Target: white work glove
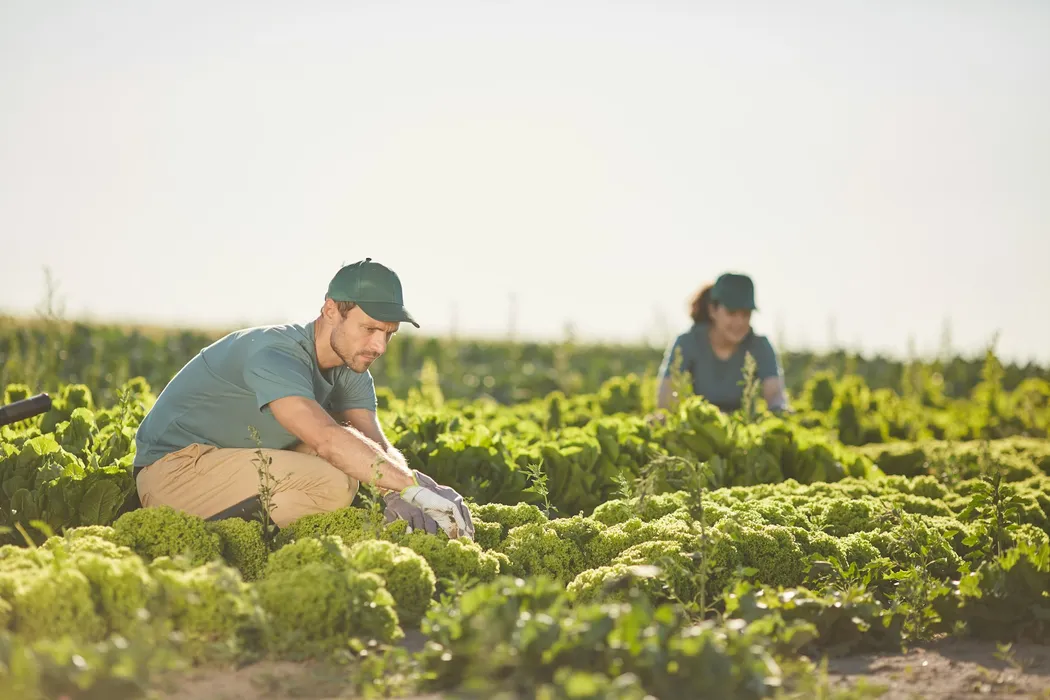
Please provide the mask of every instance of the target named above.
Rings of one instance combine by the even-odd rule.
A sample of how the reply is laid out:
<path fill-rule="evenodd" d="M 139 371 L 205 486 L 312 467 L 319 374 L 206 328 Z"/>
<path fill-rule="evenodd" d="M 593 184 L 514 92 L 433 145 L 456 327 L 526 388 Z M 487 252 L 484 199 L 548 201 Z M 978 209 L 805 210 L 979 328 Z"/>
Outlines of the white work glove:
<path fill-rule="evenodd" d="M 388 517 L 392 514 L 408 521 L 410 525 L 425 523 L 424 529 L 430 531 L 429 523 L 434 522 L 452 539 L 463 537 L 474 540 L 474 528 L 469 510 L 460 495 L 451 488 L 438 485 L 433 479 L 417 470 L 412 470 L 416 484 L 408 487 L 396 495 L 392 493 L 387 495 Z"/>

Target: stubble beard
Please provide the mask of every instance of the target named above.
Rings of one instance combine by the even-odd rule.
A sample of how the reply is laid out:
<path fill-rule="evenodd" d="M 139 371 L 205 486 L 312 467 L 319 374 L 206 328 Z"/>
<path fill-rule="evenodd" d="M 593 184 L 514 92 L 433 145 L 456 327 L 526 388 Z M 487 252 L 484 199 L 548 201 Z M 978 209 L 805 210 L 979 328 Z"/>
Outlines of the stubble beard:
<path fill-rule="evenodd" d="M 366 354 L 358 353 L 349 356 L 340 349 L 336 347 L 336 352 L 345 365 L 352 370 L 358 373 L 362 373 L 368 370 L 376 358 L 371 357 Z"/>
<path fill-rule="evenodd" d="M 376 358 L 363 357 L 359 355 L 355 355 L 353 359 L 354 363 L 349 365 L 356 373 L 362 373 L 368 370 Z"/>

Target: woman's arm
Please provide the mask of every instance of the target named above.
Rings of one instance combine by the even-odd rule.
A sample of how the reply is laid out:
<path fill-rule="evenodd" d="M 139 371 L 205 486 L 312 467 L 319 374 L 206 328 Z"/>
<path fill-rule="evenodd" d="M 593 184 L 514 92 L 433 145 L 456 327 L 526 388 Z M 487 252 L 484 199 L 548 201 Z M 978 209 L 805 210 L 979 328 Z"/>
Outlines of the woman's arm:
<path fill-rule="evenodd" d="M 670 377 L 665 376 L 660 379 L 658 386 L 658 393 L 656 405 L 658 409 L 669 409 L 673 392 L 673 387 Z"/>
<path fill-rule="evenodd" d="M 790 408 L 786 390 L 786 384 L 778 355 L 767 338 L 762 337 L 757 345 L 756 360 L 758 367 L 758 373 L 761 380 L 762 392 L 763 397 L 769 409 L 774 412 L 789 411 Z"/>
<path fill-rule="evenodd" d="M 692 377 L 688 375 L 692 368 L 692 355 L 684 335 L 677 338 L 666 351 L 658 372 L 657 409 L 669 409 L 674 393 L 674 387 L 672 381 L 672 370 L 677 369 L 680 373 L 687 374 L 687 378 L 690 382 Z"/>
<path fill-rule="evenodd" d="M 790 410 L 784 379 L 780 376 L 774 376 L 763 379 L 762 386 L 763 397 L 771 411 L 778 412 Z"/>

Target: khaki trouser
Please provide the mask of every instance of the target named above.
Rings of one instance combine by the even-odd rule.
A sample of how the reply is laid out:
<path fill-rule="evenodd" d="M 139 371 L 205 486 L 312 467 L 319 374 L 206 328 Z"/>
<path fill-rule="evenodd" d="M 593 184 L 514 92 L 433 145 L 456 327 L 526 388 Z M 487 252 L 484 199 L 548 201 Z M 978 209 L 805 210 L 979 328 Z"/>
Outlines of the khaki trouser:
<path fill-rule="evenodd" d="M 359 482 L 304 447 L 293 450 L 242 448 L 220 448 L 196 443 L 166 455 L 142 469 L 137 476 L 137 487 L 142 507 L 165 505 L 202 517 L 207 518 L 258 494 L 260 489 L 259 452 L 272 460 L 268 466 L 271 493 L 270 516 L 278 527 L 284 527 L 303 515 L 330 511 L 349 506 L 358 492 Z"/>

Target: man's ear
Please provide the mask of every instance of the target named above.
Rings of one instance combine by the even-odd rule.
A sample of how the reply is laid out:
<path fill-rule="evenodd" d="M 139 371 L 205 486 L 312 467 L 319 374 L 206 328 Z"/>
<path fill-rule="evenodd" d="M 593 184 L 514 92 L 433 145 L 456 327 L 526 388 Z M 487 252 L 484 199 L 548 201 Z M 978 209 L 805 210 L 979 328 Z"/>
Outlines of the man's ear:
<path fill-rule="evenodd" d="M 331 298 L 326 297 L 321 310 L 322 314 L 327 320 L 332 321 L 338 320 L 339 314 L 338 306 L 336 304 Z"/>

